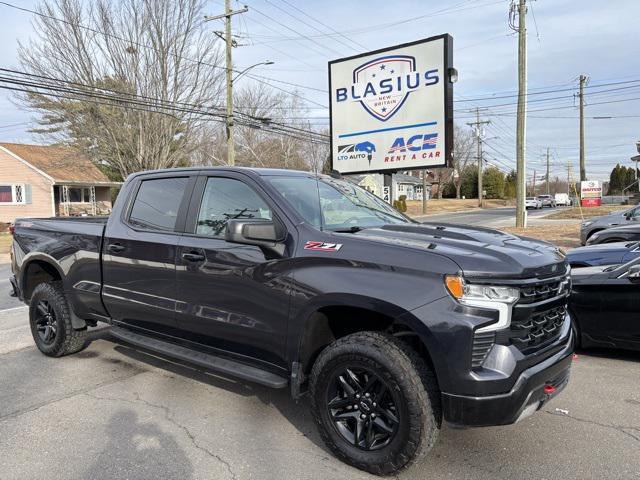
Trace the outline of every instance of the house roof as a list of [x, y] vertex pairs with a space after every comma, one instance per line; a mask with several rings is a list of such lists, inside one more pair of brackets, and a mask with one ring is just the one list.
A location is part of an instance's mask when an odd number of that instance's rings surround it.
[[[399, 183], [412, 184], [417, 184], [421, 185], [422, 183], [422, 179], [418, 177], [410, 175], [402, 174], [398, 173], [393, 175], [394, 180]], [[427, 181], [427, 185], [431, 185], [431, 183]]]
[[73, 148], [57, 145], [35, 145], [8, 143], [0, 143], [0, 147], [4, 148], [13, 154], [53, 179], [56, 184], [82, 184], [95, 185], [100, 184], [117, 186], [118, 182], [113, 182], [86, 157]]

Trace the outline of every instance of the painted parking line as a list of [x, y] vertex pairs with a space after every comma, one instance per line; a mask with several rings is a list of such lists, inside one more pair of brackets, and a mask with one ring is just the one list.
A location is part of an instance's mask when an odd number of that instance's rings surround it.
[[6, 309], [0, 310], [0, 313], [15, 311], [28, 308], [28, 306], [24, 305], [22, 306], [14, 307]]

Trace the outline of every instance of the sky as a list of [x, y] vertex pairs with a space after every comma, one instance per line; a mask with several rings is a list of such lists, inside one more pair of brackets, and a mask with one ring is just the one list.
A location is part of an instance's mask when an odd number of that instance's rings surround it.
[[[308, 109], [299, 113], [316, 126], [328, 125], [328, 98], [327, 61], [449, 32], [454, 39], [454, 64], [460, 75], [454, 89], [454, 120], [462, 126], [473, 120], [473, 109], [480, 106], [482, 119], [492, 121], [485, 129], [485, 153], [489, 163], [507, 171], [515, 167], [515, 119], [517, 84], [517, 36], [509, 26], [509, 0], [323, 0], [233, 0], [234, 9], [248, 5], [248, 12], [233, 17], [234, 32], [240, 45], [233, 50], [236, 70], [270, 59], [275, 64], [253, 68], [250, 73], [278, 88], [295, 92], [305, 98]], [[552, 177], [566, 178], [568, 162], [572, 165], [574, 177], [578, 177], [579, 129], [577, 101], [578, 78], [582, 73], [590, 77], [585, 97], [587, 178], [605, 180], [617, 162], [632, 166], [629, 158], [637, 153], [635, 144], [640, 135], [640, 0], [537, 0], [527, 2], [529, 114], [527, 120], [527, 177], [544, 175], [546, 149], [550, 151]], [[0, 36], [0, 65], [9, 68], [17, 66], [17, 43], [33, 35], [30, 15], [0, 3], [3, 26]], [[40, 143], [43, 139], [28, 132], [35, 117], [11, 101], [9, 92], [0, 91], [0, 141]], [[209, 0], [206, 13], [214, 16], [224, 10], [223, 0]], [[32, 9], [38, 2], [34, 0], [7, 0], [15, 5]], [[239, 86], [257, 81], [247, 74], [237, 82]], [[222, 23], [210, 22], [212, 31], [222, 29]]]

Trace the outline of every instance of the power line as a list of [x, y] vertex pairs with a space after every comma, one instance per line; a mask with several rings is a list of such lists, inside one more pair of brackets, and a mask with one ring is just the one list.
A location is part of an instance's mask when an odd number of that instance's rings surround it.
[[[263, 12], [258, 9], [254, 6], [251, 6], [252, 11], [254, 11], [264, 17], [286, 29], [295, 33], [299, 35], [299, 39], [303, 39], [328, 51], [336, 53], [338, 55], [342, 55], [341, 53], [309, 37], [296, 30]], [[309, 48], [313, 51], [322, 55], [326, 54], [313, 48]]]
[[[96, 104], [120, 108], [127, 108], [145, 112], [170, 115], [181, 121], [185, 120], [170, 114], [174, 112], [192, 114], [201, 116], [191, 120], [211, 120], [219, 122], [224, 122], [224, 115], [213, 111], [186, 107], [178, 103], [161, 100], [157, 102], [141, 99], [128, 99], [102, 93], [83, 91], [69, 87], [57, 86], [46, 83], [17, 79], [13, 77], [0, 76], [0, 83], [7, 83], [15, 86], [0, 85], [0, 89], [39, 95], [51, 96], [68, 100], [88, 102]], [[313, 143], [328, 143], [328, 135], [323, 134], [283, 123], [270, 121], [266, 125], [262, 119], [243, 114], [245, 118], [239, 119], [238, 124], [254, 128], [258, 128], [267, 132], [289, 136], [296, 139]]]
[[303, 11], [293, 4], [286, 0], [279, 0], [288, 5], [292, 8], [296, 10], [309, 18], [315, 21], [319, 24], [328, 29], [337, 35], [341, 37], [355, 45], [356, 47], [361, 48], [366, 51], [370, 48], [354, 40], [340, 32], [335, 29], [329, 25]]
[[[25, 12], [82, 29], [90, 32], [121, 41], [133, 46], [147, 49], [158, 52], [157, 48], [128, 39], [77, 23], [70, 22], [60, 18], [52, 16], [33, 10], [15, 5], [5, 1], [0, 1], [0, 4], [21, 11]], [[299, 98], [307, 102], [326, 108], [326, 105], [321, 104], [294, 92], [291, 92], [275, 86], [268, 82], [278, 82], [282, 83], [284, 82], [270, 77], [253, 75], [252, 78], [257, 81]], [[225, 69], [225, 67], [183, 56], [174, 53], [175, 57], [184, 60], [200, 64], [217, 69]], [[242, 71], [233, 69], [236, 74]], [[301, 88], [308, 88], [301, 85], [296, 85]]]
[[[466, 98], [462, 100], [456, 100], [459, 102], [470, 102], [501, 99], [506, 98], [517, 98], [519, 94], [496, 96], [494, 92], [493, 94], [489, 93], [484, 97], [470, 98]], [[590, 84], [584, 88], [598, 88], [606, 86], [623, 85], [623, 84], [636, 83], [640, 82], [640, 79], [636, 79], [632, 80], [616, 82], [610, 82], [596, 85]], [[575, 87], [569, 87], [571, 88], [554, 89], [538, 92], [529, 92], [523, 96], [528, 97], [534, 95], [563, 92], [568, 91], [575, 91]], [[550, 88], [548, 87], [537, 87], [540, 88]]]

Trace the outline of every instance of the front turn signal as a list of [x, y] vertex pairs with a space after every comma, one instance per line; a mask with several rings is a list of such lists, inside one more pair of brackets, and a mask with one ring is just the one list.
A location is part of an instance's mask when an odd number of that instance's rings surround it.
[[461, 276], [454, 275], [447, 275], [445, 278], [445, 283], [448, 290], [451, 295], [458, 300], [462, 298], [464, 294], [464, 282]]

